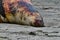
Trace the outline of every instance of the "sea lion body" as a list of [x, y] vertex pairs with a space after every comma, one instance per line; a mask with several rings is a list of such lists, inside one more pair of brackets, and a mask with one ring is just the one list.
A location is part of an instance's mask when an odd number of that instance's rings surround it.
[[5, 22], [14, 23], [26, 25], [37, 26], [37, 27], [44, 26], [43, 18], [41, 16], [37, 10], [32, 6], [31, 2], [29, 2], [21, 0], [3, 0], [2, 2], [3, 10], [4, 8], [4, 13], [2, 13], [6, 16], [1, 15], [0, 18], [0, 22]]

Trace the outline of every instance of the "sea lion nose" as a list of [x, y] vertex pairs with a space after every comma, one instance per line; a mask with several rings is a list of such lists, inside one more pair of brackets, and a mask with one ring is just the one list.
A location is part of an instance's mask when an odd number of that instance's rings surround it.
[[36, 27], [45, 27], [44, 24], [43, 20], [35, 20], [34, 25]]

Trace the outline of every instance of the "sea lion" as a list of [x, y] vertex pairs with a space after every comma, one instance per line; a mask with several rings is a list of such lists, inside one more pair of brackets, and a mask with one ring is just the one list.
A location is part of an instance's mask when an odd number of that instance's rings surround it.
[[0, 13], [0, 22], [13, 23], [24, 25], [28, 25], [36, 27], [44, 27], [43, 17], [42, 19], [42, 17], [36, 9], [35, 9], [30, 0], [1, 0], [1, 5], [0, 3], [1, 6], [0, 7], [2, 7], [2, 9], [0, 9], [0, 10], [4, 10], [1, 12]]

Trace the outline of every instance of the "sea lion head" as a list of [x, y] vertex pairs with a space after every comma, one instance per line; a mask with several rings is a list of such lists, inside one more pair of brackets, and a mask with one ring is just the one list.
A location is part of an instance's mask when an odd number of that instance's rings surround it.
[[[45, 27], [44, 24], [43, 19], [40, 13], [39, 15], [39, 12], [34, 12], [33, 16], [36, 17], [31, 21], [34, 23], [30, 24], [35, 27]], [[33, 20], [34, 20], [34, 21], [33, 22]]]
[[3, 0], [3, 6], [5, 11], [5, 15], [8, 20], [8, 22], [10, 22], [14, 23], [12, 22], [20, 24], [29, 25], [37, 27], [43, 27], [44, 25], [44, 23], [40, 13], [36, 11], [38, 10], [35, 9], [35, 7], [33, 7], [32, 3], [26, 0], [25, 1], [17, 0], [8, 0], [10, 1], [6, 0], [8, 1], [4, 0], [6, 1]]
[[27, 19], [24, 20], [26, 24], [27, 23], [29, 25], [36, 27], [44, 27], [44, 24], [42, 16], [38, 13], [40, 12], [32, 12], [32, 13], [27, 11], [27, 12], [23, 14], [26, 16], [23, 16]]

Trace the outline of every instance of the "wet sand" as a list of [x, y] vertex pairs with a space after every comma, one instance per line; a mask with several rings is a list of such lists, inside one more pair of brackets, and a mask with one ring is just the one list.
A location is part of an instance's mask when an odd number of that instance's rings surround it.
[[60, 1], [58, 0], [49, 0], [51, 1], [47, 0], [32, 0], [34, 7], [36, 7], [36, 8], [40, 13], [42, 15], [44, 22], [46, 26], [47, 27], [42, 27], [38, 28], [30, 26], [25, 26], [14, 24], [7, 24], [1, 23], [0, 26], [0, 40], [60, 40]]

